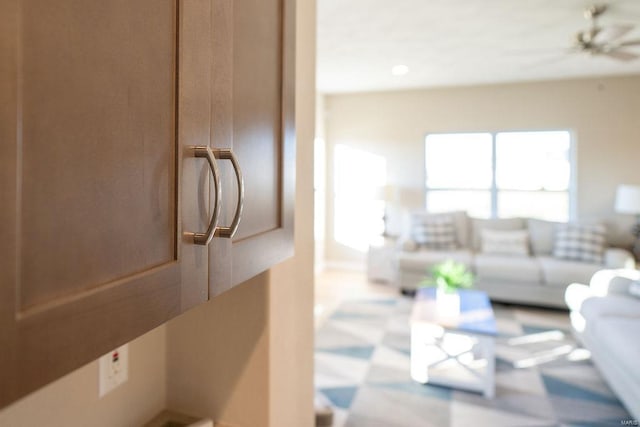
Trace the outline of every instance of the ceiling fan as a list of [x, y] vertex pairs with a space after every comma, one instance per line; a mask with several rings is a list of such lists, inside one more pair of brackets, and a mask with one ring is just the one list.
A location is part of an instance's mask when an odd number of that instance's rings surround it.
[[623, 37], [633, 29], [634, 25], [624, 24], [618, 24], [606, 26], [599, 26], [598, 19], [607, 11], [607, 5], [603, 4], [589, 6], [584, 11], [584, 16], [590, 23], [590, 27], [586, 30], [578, 32], [575, 37], [574, 50], [587, 53], [591, 55], [599, 55], [622, 61], [629, 61], [640, 58], [640, 55], [624, 49], [631, 46], [640, 46], [640, 39], [628, 40], [623, 40]]

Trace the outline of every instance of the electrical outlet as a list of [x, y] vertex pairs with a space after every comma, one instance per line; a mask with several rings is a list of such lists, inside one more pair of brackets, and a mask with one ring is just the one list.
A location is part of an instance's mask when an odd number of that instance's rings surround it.
[[128, 380], [128, 344], [126, 344], [106, 354], [99, 359], [99, 397], [102, 397]]

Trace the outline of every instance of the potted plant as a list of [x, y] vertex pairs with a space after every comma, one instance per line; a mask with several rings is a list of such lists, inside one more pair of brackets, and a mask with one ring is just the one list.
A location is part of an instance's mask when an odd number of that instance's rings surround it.
[[430, 277], [426, 278], [421, 284], [423, 286], [435, 286], [437, 289], [436, 296], [438, 308], [450, 314], [459, 313], [460, 308], [459, 289], [466, 289], [472, 287], [474, 276], [463, 263], [450, 260], [432, 266]]
[[467, 270], [466, 266], [462, 263], [451, 260], [447, 260], [432, 267], [431, 272], [431, 277], [426, 279], [424, 284], [428, 286], [435, 286], [444, 293], [455, 293], [460, 289], [464, 289], [472, 287], [473, 281], [473, 274]]

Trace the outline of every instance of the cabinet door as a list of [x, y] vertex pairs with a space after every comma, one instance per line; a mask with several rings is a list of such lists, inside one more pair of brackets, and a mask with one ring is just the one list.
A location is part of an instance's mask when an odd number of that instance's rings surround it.
[[195, 245], [187, 233], [207, 228], [208, 170], [205, 161], [193, 157], [188, 146], [210, 144], [211, 68], [211, 0], [1, 0], [0, 9], [0, 257], [0, 407], [157, 326], [191, 306], [207, 300], [208, 247]]
[[[238, 230], [232, 239], [215, 238], [210, 255], [210, 269], [216, 273], [210, 276], [211, 294], [216, 295], [231, 287], [252, 277], [293, 254], [293, 219], [295, 175], [294, 84], [294, 0], [220, 0], [214, 8], [214, 105], [212, 143], [216, 148], [231, 148], [237, 158], [244, 180], [244, 203]], [[238, 193], [234, 171], [227, 162], [221, 161], [223, 180], [223, 225], [233, 221]]]

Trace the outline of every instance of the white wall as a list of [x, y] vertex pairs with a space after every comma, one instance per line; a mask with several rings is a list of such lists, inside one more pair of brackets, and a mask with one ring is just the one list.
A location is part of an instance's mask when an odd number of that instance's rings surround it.
[[127, 382], [100, 399], [98, 397], [98, 363], [95, 361], [36, 391], [0, 411], [0, 426], [15, 427], [32, 427], [36, 426], [57, 427], [85, 427], [141, 426], [164, 408], [166, 399], [166, 367], [165, 351], [166, 345], [165, 326], [161, 326], [131, 342], [129, 346], [129, 377]]
[[328, 176], [326, 256], [330, 262], [353, 261], [362, 263], [364, 255], [338, 244], [333, 238], [332, 162], [333, 150], [336, 144], [343, 144], [384, 156], [387, 160], [388, 183], [400, 187], [422, 188], [424, 184], [424, 139], [426, 134], [433, 132], [568, 129], [574, 132], [577, 145], [576, 172], [577, 181], [576, 210], [578, 219], [592, 219], [605, 218], [613, 225], [613, 234], [627, 238], [632, 219], [627, 216], [613, 215], [613, 205], [616, 186], [621, 183], [640, 183], [640, 173], [637, 166], [640, 151], [640, 75], [630, 77], [587, 79], [547, 82], [435, 89], [325, 96], [325, 123], [327, 146], [327, 166]]
[[318, 272], [324, 270], [325, 254], [326, 214], [326, 166], [325, 120], [324, 115], [325, 110], [324, 97], [320, 94], [316, 94], [315, 128], [314, 161], [314, 217], [315, 259], [315, 271]]
[[269, 427], [302, 427], [315, 425], [314, 401], [313, 364], [314, 321], [313, 317], [314, 297], [314, 140], [315, 133], [316, 0], [297, 0], [296, 79], [296, 128], [297, 142], [296, 175], [295, 238], [295, 257], [271, 269], [270, 315], [271, 319], [269, 372], [271, 376], [269, 394], [271, 400]]

